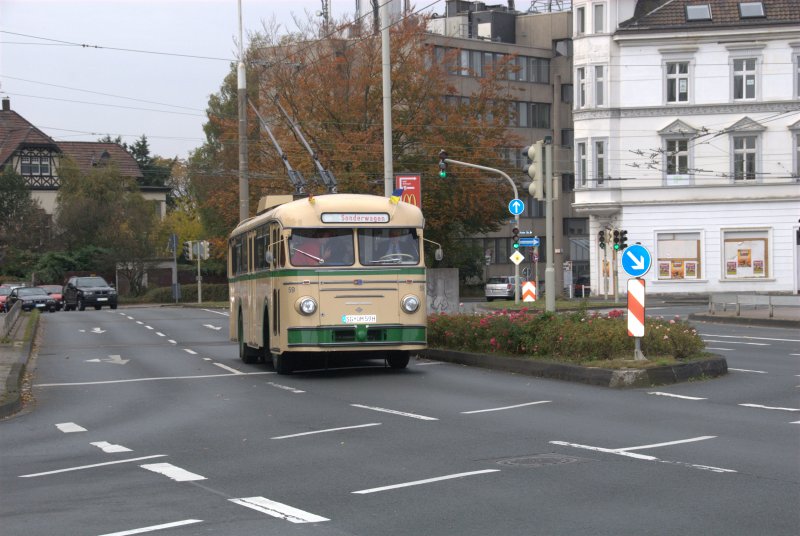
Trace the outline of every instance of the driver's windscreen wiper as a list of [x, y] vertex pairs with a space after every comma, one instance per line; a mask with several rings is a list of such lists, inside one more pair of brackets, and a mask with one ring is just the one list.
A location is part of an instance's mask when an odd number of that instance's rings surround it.
[[324, 263], [324, 259], [321, 258], [304, 251], [298, 248], [293, 248], [292, 251], [293, 253], [296, 252], [300, 253], [312, 259], [316, 260], [320, 264]]

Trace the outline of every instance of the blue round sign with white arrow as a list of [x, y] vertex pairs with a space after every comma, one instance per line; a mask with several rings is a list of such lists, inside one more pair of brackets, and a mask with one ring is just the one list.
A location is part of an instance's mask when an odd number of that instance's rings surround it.
[[652, 262], [652, 257], [650, 252], [643, 245], [635, 244], [626, 248], [623, 252], [621, 262], [623, 270], [629, 275], [633, 277], [639, 277], [645, 274], [650, 270]]
[[509, 211], [512, 215], [520, 215], [524, 212], [525, 206], [524, 202], [517, 198], [510, 200], [508, 207]]

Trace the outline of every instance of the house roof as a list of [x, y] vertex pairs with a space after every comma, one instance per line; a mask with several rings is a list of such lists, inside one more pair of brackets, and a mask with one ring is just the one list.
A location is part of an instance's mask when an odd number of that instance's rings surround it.
[[22, 147], [37, 147], [48, 148], [58, 150], [58, 146], [53, 139], [45, 134], [14, 111], [9, 109], [0, 109], [0, 165], [5, 164], [15, 151]]
[[[797, 0], [760, 0], [764, 10], [764, 17], [741, 17], [739, 4], [758, 0], [638, 0], [632, 19], [620, 23], [620, 31], [628, 31], [681, 29], [683, 31], [694, 29], [709, 29], [729, 27], [756, 26], [770, 26], [794, 24], [800, 23], [800, 11]], [[706, 5], [710, 8], [711, 20], [687, 20], [687, 6], [700, 6]]]
[[71, 157], [82, 171], [88, 171], [95, 167], [104, 165], [109, 162], [114, 162], [123, 176], [140, 179], [143, 175], [135, 159], [120, 145], [116, 143], [71, 141], [69, 142], [59, 142], [58, 145], [64, 155]]

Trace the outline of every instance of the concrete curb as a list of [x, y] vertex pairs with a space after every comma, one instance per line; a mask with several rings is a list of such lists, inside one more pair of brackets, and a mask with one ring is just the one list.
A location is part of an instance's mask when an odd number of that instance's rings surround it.
[[436, 349], [426, 349], [418, 355], [429, 359], [546, 378], [583, 383], [596, 386], [616, 388], [643, 387], [654, 385], [672, 384], [697, 379], [716, 377], [727, 374], [728, 367], [725, 358], [718, 356], [671, 366], [664, 366], [647, 369], [628, 369], [616, 370], [547, 362], [497, 355], [487, 355]]
[[688, 315], [689, 320], [708, 322], [711, 323], [729, 323], [747, 325], [753, 325], [769, 327], [775, 327], [800, 329], [800, 320], [768, 318], [762, 318], [750, 316], [730, 316], [717, 314], [713, 315], [706, 313], [692, 313]]
[[[21, 391], [23, 380], [38, 327], [37, 321], [30, 340], [17, 345], [18, 340], [13, 337], [14, 343], [0, 347], [0, 351], [4, 354], [5, 361], [11, 364], [11, 368], [5, 380], [5, 387], [0, 400], [0, 419], [8, 417], [19, 411], [22, 407]], [[15, 329], [25, 330], [30, 319], [26, 317], [19, 317], [25, 321], [11, 330], [13, 335]]]

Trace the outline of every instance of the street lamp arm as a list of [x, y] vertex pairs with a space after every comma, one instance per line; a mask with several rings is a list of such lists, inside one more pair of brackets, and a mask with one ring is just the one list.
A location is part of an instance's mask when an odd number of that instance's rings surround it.
[[444, 162], [451, 164], [459, 165], [472, 168], [490, 172], [495, 173], [502, 176], [508, 181], [512, 188], [514, 193], [514, 199], [519, 199], [518, 190], [516, 185], [513, 181], [507, 174], [502, 171], [498, 169], [483, 166], [479, 165], [451, 159], [445, 157]]

